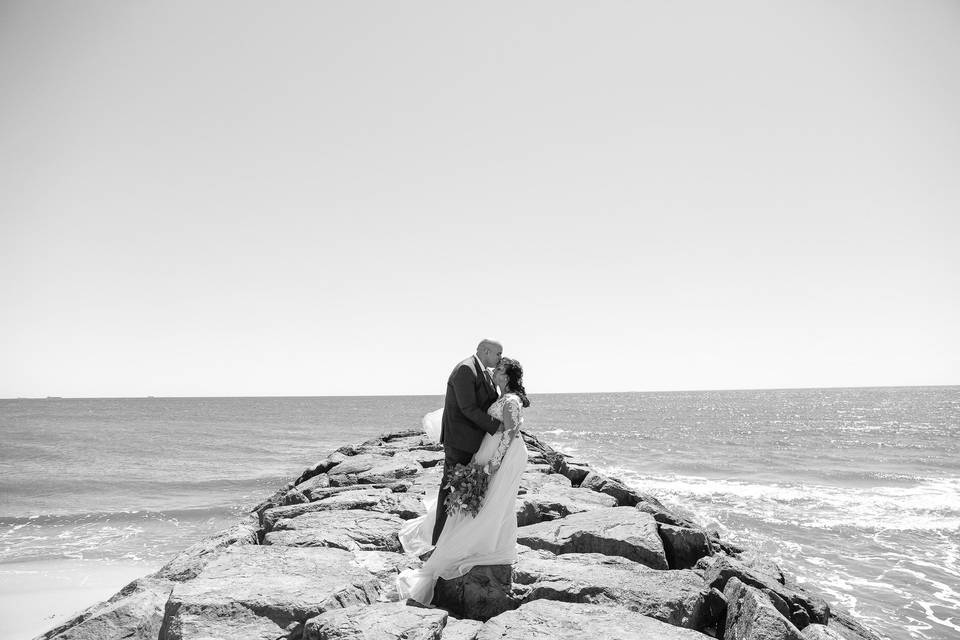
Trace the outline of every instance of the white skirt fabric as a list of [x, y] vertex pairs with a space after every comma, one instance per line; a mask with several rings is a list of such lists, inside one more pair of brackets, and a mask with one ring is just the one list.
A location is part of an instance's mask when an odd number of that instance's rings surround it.
[[444, 409], [442, 408], [425, 415], [422, 420], [422, 427], [426, 435], [434, 442], [439, 443], [441, 436], [442, 417]]
[[[465, 514], [449, 516], [435, 548], [431, 544], [437, 506], [437, 493], [427, 494], [423, 501], [427, 514], [408, 522], [400, 529], [399, 538], [405, 552], [421, 555], [433, 548], [433, 553], [421, 568], [402, 571], [397, 578], [397, 586], [401, 599], [412, 599], [429, 606], [433, 598], [437, 578], [450, 579], [462, 576], [478, 565], [512, 564], [517, 559], [516, 544], [517, 533], [516, 500], [520, 479], [526, 468], [528, 455], [523, 438], [518, 435], [511, 444], [498, 471], [491, 478], [482, 506], [476, 517]], [[503, 433], [492, 436], [486, 434], [473, 460], [481, 464], [489, 461], [496, 451]]]

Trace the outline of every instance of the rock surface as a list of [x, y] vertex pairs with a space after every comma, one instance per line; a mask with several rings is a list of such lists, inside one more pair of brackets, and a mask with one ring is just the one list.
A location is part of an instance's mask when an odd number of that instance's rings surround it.
[[208, 564], [198, 576], [189, 581], [177, 584], [166, 603], [164, 625], [160, 635], [161, 640], [176, 640], [194, 638], [262, 637], [268, 631], [276, 635], [291, 623], [303, 621], [330, 609], [377, 602], [380, 592], [379, 583], [374, 575], [360, 565], [351, 553], [339, 549], [260, 546], [238, 546], [230, 549]]
[[544, 549], [556, 554], [569, 553], [598, 553], [621, 556], [656, 569], [669, 569], [656, 522], [652, 516], [629, 507], [614, 507], [573, 514], [562, 519], [520, 527], [518, 531], [518, 542], [535, 549]]
[[467, 619], [458, 619], [451, 616], [448, 619], [447, 624], [442, 633], [442, 640], [474, 640], [484, 624], [479, 621]]
[[401, 551], [397, 533], [403, 522], [398, 516], [372, 511], [352, 509], [351, 510], [335, 511], [328, 510], [306, 513], [293, 518], [285, 518], [278, 521], [264, 539], [264, 545], [276, 545], [306, 547], [330, 547], [352, 551], [368, 550]]
[[449, 580], [439, 579], [435, 588], [434, 604], [448, 609], [456, 615], [477, 620], [485, 620], [516, 607], [518, 603], [512, 592], [512, 567], [507, 565], [476, 566], [463, 576]]
[[423, 497], [437, 494], [444, 451], [417, 430], [407, 430], [339, 448], [254, 507], [249, 518], [186, 549], [156, 573], [130, 584], [108, 601], [90, 608], [39, 638], [43, 640], [91, 640], [102, 638], [165, 640], [229, 638], [292, 640], [339, 638], [353, 640], [518, 638], [625, 638], [690, 639], [712, 637], [773, 640], [879, 640], [878, 636], [841, 611], [832, 612], [824, 599], [794, 583], [770, 558], [744, 550], [697, 525], [695, 516], [601, 473], [583, 461], [557, 452], [530, 434], [522, 433], [530, 455], [517, 500], [518, 560], [514, 566], [478, 566], [462, 578], [438, 582], [433, 609], [397, 602], [396, 575], [423, 562], [401, 552], [397, 534], [404, 521], [424, 514]]
[[423, 467], [415, 458], [402, 454], [388, 456], [364, 453], [348, 458], [331, 469], [327, 473], [331, 486], [343, 486], [357, 484], [368, 484], [389, 482], [397, 479], [416, 475]]
[[579, 513], [592, 510], [617, 506], [616, 500], [610, 496], [589, 490], [554, 484], [545, 484], [538, 487], [533, 491], [519, 496], [517, 505], [518, 527], [540, 522], [562, 518], [574, 513]]
[[570, 480], [561, 474], [555, 473], [548, 469], [547, 471], [531, 470], [526, 471], [521, 477], [518, 494], [523, 495], [526, 493], [536, 491], [546, 486], [556, 486], [566, 488], [572, 487]]
[[166, 625], [161, 631], [160, 640], [206, 640], [236, 638], [247, 640], [273, 640], [284, 635], [284, 630], [268, 616], [262, 616], [244, 605], [233, 603], [223, 603], [213, 611], [201, 609], [176, 611], [166, 619]]
[[556, 472], [566, 476], [571, 482], [572, 486], [579, 487], [583, 481], [593, 470], [587, 463], [573, 459], [567, 456], [562, 455], [557, 460], [555, 467]]
[[846, 640], [881, 640], [880, 636], [857, 621], [845, 612], [839, 611], [831, 611], [831, 616], [827, 625], [830, 630], [840, 635]]
[[447, 612], [441, 609], [408, 606], [404, 603], [381, 603], [368, 606], [356, 606], [343, 609], [331, 610], [309, 619], [304, 626], [303, 635], [304, 640], [423, 640], [439, 638], [448, 618]]
[[693, 568], [701, 558], [712, 555], [711, 544], [707, 533], [703, 529], [683, 527], [665, 524], [658, 524], [658, 530], [662, 541], [669, 566], [674, 569], [686, 569]]
[[180, 581], [188, 580], [198, 575], [205, 565], [226, 549], [236, 545], [259, 544], [259, 529], [252, 520], [247, 520], [190, 546], [165, 565], [154, 575], [159, 578]]
[[810, 624], [802, 630], [802, 635], [805, 640], [844, 640], [844, 636], [826, 626], [818, 624]]
[[476, 636], [477, 640], [528, 640], [532, 638], [558, 640], [582, 640], [587, 637], [607, 640], [706, 640], [707, 636], [695, 631], [674, 626], [629, 610], [598, 605], [537, 600], [493, 618], [483, 625]]
[[260, 516], [265, 530], [272, 530], [280, 520], [294, 518], [307, 513], [322, 511], [353, 510], [369, 510], [392, 514], [404, 519], [415, 518], [424, 513], [421, 496], [405, 492], [396, 492], [394, 488], [377, 485], [370, 485], [360, 489], [353, 487], [340, 487], [332, 493], [323, 492], [315, 496], [312, 502], [267, 508]]
[[821, 597], [780, 584], [771, 574], [756, 572], [734, 558], [719, 556], [710, 562], [704, 576], [705, 581], [712, 587], [725, 592], [725, 586], [732, 577], [748, 585], [774, 594], [787, 603], [788, 608], [792, 612], [799, 609], [799, 613], [791, 615], [801, 627], [811, 622], [826, 624], [830, 618], [830, 607]]
[[141, 578], [129, 584], [107, 601], [89, 608], [74, 618], [40, 636], [44, 640], [98, 640], [102, 638], [128, 638], [132, 640], [154, 640], [158, 637], [163, 620], [164, 607], [175, 584], [169, 580], [149, 578]]
[[677, 626], [692, 628], [700, 628], [707, 625], [709, 612], [706, 606], [706, 596], [708, 592], [700, 576], [691, 571], [656, 570], [621, 558], [599, 554], [567, 554], [556, 556], [544, 551], [521, 554], [514, 570], [514, 579], [523, 602], [545, 599], [572, 602], [617, 605]]
[[400, 553], [380, 551], [356, 551], [352, 553], [358, 564], [374, 575], [380, 584], [380, 600], [395, 601], [399, 598], [396, 587], [396, 577], [402, 570], [421, 567], [422, 563], [418, 558]]
[[726, 621], [724, 635], [725, 640], [769, 640], [773, 639], [792, 640], [803, 640], [803, 637], [795, 626], [781, 614], [766, 596], [759, 590], [745, 584], [733, 576], [727, 583], [724, 593], [727, 604]]

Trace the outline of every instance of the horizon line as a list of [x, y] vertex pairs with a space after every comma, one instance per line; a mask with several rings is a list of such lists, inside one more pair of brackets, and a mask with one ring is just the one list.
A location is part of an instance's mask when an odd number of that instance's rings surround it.
[[[592, 391], [536, 392], [527, 394], [531, 396], [544, 395], [573, 395], [695, 393], [751, 391], [794, 391], [807, 390], [880, 389], [933, 388], [943, 388], [960, 387], [960, 384], [931, 384], [927, 385], [861, 385], [820, 387], [816, 386], [786, 387], [754, 387], [703, 389]], [[145, 396], [30, 396], [0, 397], [0, 400], [84, 400], [157, 399], [256, 399], [271, 398], [282, 399], [305, 398], [345, 398], [436, 397], [445, 395], [441, 393], [427, 394], [391, 394], [343, 394], [321, 395], [226, 395], [180, 396], [149, 395]]]

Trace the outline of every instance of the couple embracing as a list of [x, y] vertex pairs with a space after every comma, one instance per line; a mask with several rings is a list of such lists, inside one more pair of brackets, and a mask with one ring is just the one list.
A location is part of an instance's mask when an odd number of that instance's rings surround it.
[[[482, 340], [475, 355], [459, 363], [448, 379], [440, 432], [445, 454], [443, 472], [438, 496], [425, 498], [426, 515], [406, 523], [399, 535], [405, 551], [419, 555], [430, 554], [420, 568], [405, 570], [396, 579], [401, 600], [410, 598], [428, 606], [431, 602], [437, 578], [452, 579], [463, 575], [476, 565], [512, 564], [516, 559], [517, 527], [515, 505], [520, 478], [526, 468], [527, 452], [520, 430], [523, 410], [529, 404], [523, 384], [523, 371], [518, 361], [502, 357], [502, 346], [494, 340]], [[471, 463], [483, 466], [490, 476], [482, 506], [475, 516], [463, 511], [449, 515], [445, 507], [451, 474], [457, 465]]]

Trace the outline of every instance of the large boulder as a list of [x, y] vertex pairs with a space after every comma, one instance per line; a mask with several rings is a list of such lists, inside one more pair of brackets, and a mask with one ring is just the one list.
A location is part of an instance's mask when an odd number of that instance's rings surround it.
[[693, 568], [701, 558], [712, 554], [712, 549], [708, 535], [703, 529], [697, 528], [680, 527], [666, 524], [658, 524], [658, 528], [664, 547], [669, 566], [674, 569], [686, 569]]
[[586, 476], [582, 481], [580, 485], [582, 488], [589, 489], [612, 496], [616, 499], [619, 505], [624, 506], [634, 506], [642, 500], [640, 493], [629, 487], [617, 479], [611, 478], [600, 473], [593, 471]]
[[416, 449], [405, 452], [405, 456], [420, 463], [423, 468], [431, 468], [443, 463], [445, 456], [443, 450]]
[[231, 548], [209, 563], [198, 576], [175, 587], [166, 604], [165, 617], [159, 640], [178, 640], [241, 637], [247, 639], [272, 640], [283, 633], [288, 626], [332, 609], [376, 602], [379, 595], [379, 583], [373, 575], [359, 564], [351, 553], [337, 549], [258, 546], [242, 546]]
[[[332, 493], [320, 494], [313, 498], [310, 507], [311, 511], [350, 509], [367, 509], [375, 507], [392, 495], [392, 489], [378, 485], [355, 486], [342, 487], [347, 490]], [[272, 509], [267, 512], [267, 520], [276, 519], [274, 515], [284, 513], [282, 508]]]
[[236, 545], [254, 545], [259, 544], [259, 527], [255, 519], [252, 517], [202, 540], [186, 548], [160, 569], [153, 576], [159, 578], [180, 581], [188, 580], [198, 575], [205, 565], [225, 550]]
[[659, 523], [689, 528], [700, 528], [696, 522], [692, 513], [686, 511], [681, 508], [668, 508], [658, 499], [651, 494], [643, 492], [637, 492], [640, 497], [640, 500], [635, 507], [640, 510], [651, 514]]
[[427, 495], [436, 496], [438, 492], [441, 478], [443, 464], [425, 469], [417, 475], [409, 478], [405, 478], [403, 482], [406, 482], [406, 492], [411, 494], [420, 496]]
[[[269, 531], [273, 529], [277, 522], [281, 520], [294, 518], [308, 513], [320, 511], [330, 511], [330, 505], [319, 500], [311, 503], [280, 506], [270, 508], [264, 511], [261, 515], [262, 526], [265, 531]], [[371, 500], [371, 504], [375, 504], [375, 500]]]
[[[383, 434], [377, 438], [365, 442], [358, 446], [349, 447], [349, 451], [354, 455], [365, 453], [374, 453], [382, 455], [392, 455], [398, 452], [404, 452], [416, 450], [425, 450], [442, 451], [443, 447], [440, 443], [433, 441], [421, 430], [408, 430], [408, 431]], [[348, 448], [341, 448], [340, 450], [346, 452]]]
[[710, 620], [706, 600], [709, 589], [705, 587], [700, 576], [692, 571], [656, 570], [619, 557], [599, 554], [567, 554], [555, 556], [545, 551], [526, 551], [521, 553], [514, 569], [515, 592], [526, 602], [541, 599], [620, 606], [677, 626], [699, 629], [716, 621]]
[[530, 463], [528, 462], [525, 473], [529, 474], [530, 473], [554, 474], [554, 470], [552, 464], [546, 464]]
[[432, 640], [439, 639], [449, 616], [445, 610], [411, 606], [401, 603], [393, 602], [331, 610], [309, 619], [303, 628], [303, 640]]
[[349, 551], [366, 550], [400, 551], [398, 532], [403, 523], [402, 519], [395, 515], [365, 510], [327, 511], [309, 512], [293, 518], [279, 520], [275, 524], [273, 530], [265, 535], [264, 545], [275, 545], [305, 547], [333, 547]]
[[358, 484], [386, 483], [415, 475], [424, 468], [417, 460], [402, 453], [388, 456], [366, 453], [350, 457], [334, 467], [327, 472], [330, 484], [334, 486], [344, 486]]
[[299, 491], [311, 501], [316, 501], [324, 499], [338, 493], [363, 489], [380, 489], [385, 488], [390, 489], [402, 483], [402, 480], [394, 481], [387, 483], [375, 483], [358, 487], [353, 485], [339, 486], [331, 486], [329, 483], [329, 477], [325, 474], [321, 474], [304, 483], [297, 485], [296, 489]]
[[618, 479], [609, 477], [596, 471], [590, 471], [579, 485], [582, 487], [613, 496], [621, 506], [635, 506], [640, 510], [653, 515], [658, 522], [685, 527], [697, 527], [694, 522], [670, 510], [653, 495], [639, 491], [628, 486]]
[[742, 582], [737, 577], [731, 577], [727, 583], [724, 592], [724, 596], [727, 602], [726, 621], [724, 631], [724, 640], [805, 640], [799, 630], [786, 618], [782, 615], [763, 592]]
[[617, 501], [610, 496], [585, 489], [549, 483], [542, 486], [535, 491], [518, 497], [516, 510], [518, 521], [518, 526], [523, 526], [549, 520], [555, 520], [573, 514], [597, 509], [615, 507]]
[[520, 480], [518, 494], [522, 495], [526, 493], [536, 491], [547, 485], [570, 488], [571, 484], [568, 478], [560, 474], [554, 473], [546, 473], [535, 470], [528, 470], [523, 473]]
[[[369, 440], [359, 445], [349, 447], [349, 451], [354, 455], [364, 454], [391, 455], [398, 453], [407, 453], [417, 451], [443, 451], [443, 445], [433, 441], [422, 431], [416, 434], [397, 436], [393, 434], [385, 434], [375, 439]], [[346, 452], [345, 447], [339, 450]]]
[[376, 577], [380, 584], [381, 600], [397, 601], [399, 597], [396, 586], [396, 577], [401, 571], [422, 566], [422, 562], [414, 556], [401, 553], [382, 551], [353, 551], [357, 563]]
[[463, 576], [448, 580], [438, 579], [435, 589], [434, 604], [449, 610], [460, 617], [478, 620], [485, 620], [516, 607], [518, 603], [512, 594], [512, 565], [481, 565], [474, 567]]
[[364, 485], [363, 487], [351, 486], [349, 490], [336, 492], [313, 502], [277, 507], [266, 510], [262, 515], [263, 525], [266, 530], [272, 530], [280, 520], [294, 518], [310, 512], [344, 510], [367, 510], [393, 514], [405, 520], [417, 517], [424, 514], [425, 510], [420, 496], [404, 492], [395, 492], [391, 488], [378, 485]]
[[356, 509], [385, 511], [397, 502], [397, 497], [405, 495], [404, 493], [395, 493], [389, 488], [377, 488], [365, 489], [361, 488], [356, 490], [342, 492], [319, 500], [316, 504], [330, 510], [356, 510]]
[[376, 510], [381, 510], [385, 513], [392, 514], [397, 516], [404, 520], [410, 520], [425, 515], [426, 511], [421, 495], [408, 493], [394, 493], [391, 499], [382, 503], [378, 506]]
[[810, 624], [802, 630], [802, 635], [805, 640], [845, 640], [843, 635], [827, 626], [818, 624]]
[[404, 432], [385, 434], [358, 444], [345, 445], [338, 448], [336, 452], [350, 457], [367, 454], [390, 456], [396, 453], [398, 447], [406, 449], [402, 443], [408, 438], [419, 443], [425, 435], [421, 430], [418, 434], [412, 430]]
[[258, 516], [259, 516], [266, 510], [270, 508], [282, 505], [285, 503], [285, 498], [288, 492], [295, 487], [294, 483], [288, 483], [277, 490], [269, 497], [265, 500], [261, 502], [250, 511]]
[[597, 553], [623, 557], [657, 569], [669, 569], [661, 539], [657, 530], [657, 524], [652, 516], [630, 507], [611, 507], [573, 514], [561, 519], [526, 526], [518, 528], [518, 542], [534, 549], [544, 549], [556, 554], [571, 553]]
[[783, 571], [777, 563], [773, 561], [770, 557], [755, 550], [751, 550], [739, 555], [738, 560], [740, 561], [754, 573], [765, 574], [783, 585], [792, 586], [788, 585], [786, 577]]
[[240, 604], [223, 603], [216, 608], [216, 614], [212, 614], [209, 610], [199, 609], [190, 612], [178, 611], [169, 619], [169, 623], [161, 631], [160, 640], [216, 640], [238, 638], [246, 640], [277, 640], [281, 638], [287, 638], [286, 629], [280, 627], [270, 616], [262, 615]]
[[845, 640], [881, 640], [881, 636], [872, 630], [864, 626], [843, 610], [832, 611], [827, 625], [829, 630], [839, 635]]
[[262, 528], [269, 531], [279, 519], [296, 517], [309, 512], [342, 509], [377, 509], [380, 504], [391, 499], [389, 495], [398, 490], [397, 486], [380, 484], [361, 485], [353, 485], [333, 487], [306, 488], [302, 493], [308, 498], [310, 502], [278, 505], [263, 510], [259, 515]]
[[334, 453], [317, 463], [312, 467], [307, 468], [292, 484], [299, 485], [320, 474], [326, 474], [332, 468], [349, 457], [342, 452], [334, 452]]
[[551, 447], [547, 445], [534, 435], [525, 430], [521, 430], [521, 436], [523, 439], [529, 456], [533, 457], [541, 455], [548, 456], [553, 456], [560, 455]]
[[442, 640], [474, 640], [483, 624], [483, 622], [469, 619], [459, 619], [452, 616], [448, 616], [447, 625], [443, 628]]
[[304, 482], [297, 484], [294, 488], [303, 494], [310, 500], [318, 499], [328, 493], [327, 491], [330, 487], [329, 477], [325, 472], [312, 477]]
[[555, 467], [555, 471], [567, 477], [571, 482], [572, 486], [576, 487], [581, 485], [586, 476], [595, 470], [586, 462], [566, 455], [562, 455], [556, 459]]
[[708, 640], [708, 636], [693, 630], [674, 626], [636, 612], [616, 607], [544, 600], [537, 600], [525, 604], [515, 610], [506, 612], [487, 621], [476, 636], [476, 640], [529, 640], [533, 638], [548, 638], [552, 640], [583, 640], [588, 637], [606, 640]]
[[716, 556], [709, 559], [704, 574], [704, 579], [707, 584], [724, 592], [727, 582], [734, 577], [745, 584], [776, 595], [786, 603], [791, 614], [791, 621], [799, 627], [812, 622], [826, 625], [830, 618], [830, 609], [828, 604], [820, 597], [802, 590], [788, 587], [780, 583], [770, 574], [754, 571], [738, 560], [724, 556]]
[[150, 578], [141, 578], [129, 584], [107, 601], [94, 605], [67, 622], [39, 636], [36, 640], [99, 640], [103, 638], [123, 638], [131, 640], [156, 640], [162, 624], [165, 604], [176, 583], [169, 580]]

